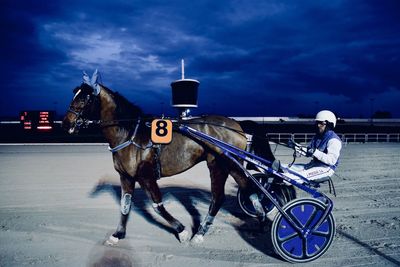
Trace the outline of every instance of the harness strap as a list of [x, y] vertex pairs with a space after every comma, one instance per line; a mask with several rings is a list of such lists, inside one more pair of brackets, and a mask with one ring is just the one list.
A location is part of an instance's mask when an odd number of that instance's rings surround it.
[[138, 148], [142, 150], [145, 150], [154, 146], [150, 139], [149, 143], [145, 146], [143, 147], [135, 142], [134, 140], [136, 136], [137, 131], [139, 127], [141, 119], [139, 118], [138, 117], [137, 123], [132, 136], [130, 139], [120, 144], [113, 148], [112, 148], [109, 146], [108, 148], [110, 152], [114, 153], [127, 147], [132, 144]]

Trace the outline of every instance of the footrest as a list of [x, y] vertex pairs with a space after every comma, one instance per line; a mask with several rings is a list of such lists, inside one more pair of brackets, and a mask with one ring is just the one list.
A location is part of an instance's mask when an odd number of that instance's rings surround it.
[[333, 182], [330, 176], [325, 176], [327, 177], [323, 177], [316, 179], [311, 180], [312, 184], [312, 186], [319, 187], [321, 183], [328, 182], [329, 186], [329, 190], [331, 194], [333, 190], [334, 197], [335, 196], [336, 198], [336, 193]]
[[328, 176], [324, 177], [322, 177], [317, 179], [313, 179], [312, 181], [317, 183], [321, 183], [326, 182], [330, 180], [330, 177]]

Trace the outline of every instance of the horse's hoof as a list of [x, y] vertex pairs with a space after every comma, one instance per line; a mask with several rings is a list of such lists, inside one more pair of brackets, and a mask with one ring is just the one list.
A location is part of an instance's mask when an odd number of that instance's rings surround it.
[[203, 235], [199, 234], [197, 234], [193, 237], [192, 242], [198, 244], [199, 244], [203, 242], [204, 240], [204, 239]]
[[113, 246], [117, 245], [119, 241], [119, 238], [115, 237], [112, 234], [105, 242], [106, 245]]
[[179, 233], [178, 232], [179, 241], [182, 243], [187, 242], [189, 239], [189, 235], [188, 231], [184, 230], [182, 231]]

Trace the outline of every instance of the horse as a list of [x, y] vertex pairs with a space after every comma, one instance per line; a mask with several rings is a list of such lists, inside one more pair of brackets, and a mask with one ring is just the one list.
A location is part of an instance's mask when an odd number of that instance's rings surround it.
[[[83, 83], [74, 90], [75, 94], [62, 123], [63, 127], [71, 134], [78, 133], [81, 127], [90, 120], [98, 122], [102, 132], [111, 149], [114, 166], [120, 177], [121, 189], [120, 219], [116, 231], [106, 240], [107, 244], [114, 245], [126, 236], [126, 229], [136, 182], [138, 183], [151, 200], [154, 211], [166, 220], [175, 232], [180, 242], [193, 241], [198, 243], [203, 241], [205, 235], [211, 226], [225, 198], [224, 188], [228, 175], [232, 176], [241, 190], [251, 190], [251, 185], [242, 170], [225, 157], [221, 151], [213, 146], [191, 138], [174, 130], [172, 142], [166, 145], [156, 146], [152, 144], [147, 120], [140, 107], [129, 102], [126, 98], [97, 82], [97, 76], [90, 80], [85, 73]], [[161, 192], [157, 183], [158, 178], [172, 176], [185, 171], [202, 161], [206, 161], [210, 173], [211, 183], [211, 201], [208, 212], [198, 228], [197, 232], [191, 237], [182, 223], [171, 215], [164, 207]], [[232, 119], [226, 117], [214, 115], [185, 120], [184, 123], [190, 123], [193, 128], [239, 148], [245, 149], [247, 140], [239, 123]], [[269, 158], [275, 159], [270, 149]]]

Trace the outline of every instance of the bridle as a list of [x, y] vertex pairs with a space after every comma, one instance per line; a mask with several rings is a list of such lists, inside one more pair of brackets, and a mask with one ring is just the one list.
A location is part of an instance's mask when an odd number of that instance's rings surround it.
[[77, 129], [79, 130], [83, 125], [83, 127], [87, 127], [92, 121], [89, 119], [84, 117], [84, 115], [83, 115], [87, 109], [91, 105], [94, 100], [96, 96], [97, 95], [92, 94], [88, 94], [84, 102], [83, 107], [80, 111], [73, 109], [70, 107], [67, 111], [67, 113], [71, 113], [75, 115], [76, 117], [73, 127], [70, 128], [73, 129]]
[[113, 126], [117, 125], [121, 122], [126, 121], [136, 121], [136, 123], [133, 134], [130, 139], [120, 144], [113, 148], [109, 147], [110, 152], [114, 153], [132, 144], [138, 148], [144, 150], [153, 147], [153, 144], [150, 140], [147, 145], [143, 146], [134, 142], [141, 120], [140, 116], [134, 119], [116, 120], [109, 121], [97, 120], [91, 120], [85, 117], [84, 118], [84, 114], [87, 109], [93, 102], [97, 95], [92, 93], [87, 95], [82, 107], [79, 111], [71, 107], [67, 111], [67, 113], [71, 113], [75, 115], [76, 118], [74, 124], [70, 129], [71, 132], [78, 130], [82, 127], [87, 127], [91, 123], [97, 124], [104, 128]]

